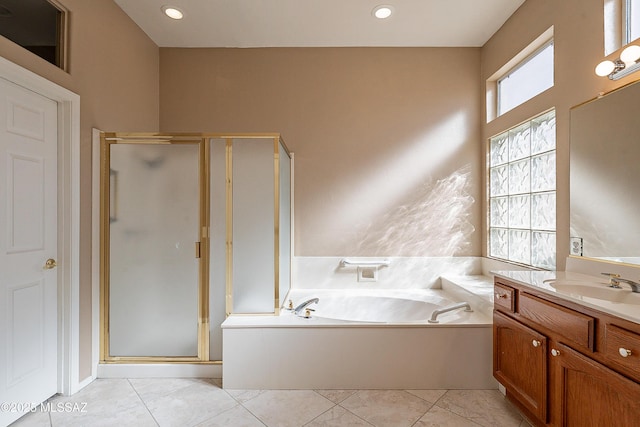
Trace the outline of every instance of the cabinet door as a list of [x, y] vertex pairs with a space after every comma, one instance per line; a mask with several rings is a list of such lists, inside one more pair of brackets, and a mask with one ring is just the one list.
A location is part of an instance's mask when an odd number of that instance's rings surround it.
[[535, 331], [497, 312], [494, 312], [494, 351], [493, 370], [495, 378], [506, 387], [508, 396], [514, 398], [540, 420], [546, 423], [547, 415], [547, 401], [546, 397], [547, 383], [547, 365], [546, 360], [547, 338]]
[[615, 427], [640, 426], [640, 406], [637, 401], [640, 396], [640, 385], [561, 344], [554, 344], [551, 353], [551, 366], [557, 374], [554, 383], [553, 399], [552, 403], [553, 411], [553, 425], [569, 427], [602, 426]]

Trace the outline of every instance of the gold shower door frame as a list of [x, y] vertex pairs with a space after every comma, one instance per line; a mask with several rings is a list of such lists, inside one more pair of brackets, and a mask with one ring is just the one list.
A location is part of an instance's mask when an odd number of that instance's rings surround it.
[[[174, 136], [157, 134], [138, 133], [134, 134], [124, 133], [101, 133], [101, 209], [100, 229], [101, 233], [100, 276], [101, 280], [100, 345], [101, 363], [190, 362], [209, 362], [209, 307], [208, 300], [209, 290], [208, 286], [209, 264], [202, 259], [208, 260], [208, 234], [209, 214], [208, 205], [209, 173], [207, 157], [209, 146], [201, 136], [187, 134]], [[177, 144], [197, 145], [199, 149], [199, 206], [199, 242], [195, 242], [195, 257], [199, 258], [198, 277], [198, 335], [197, 356], [114, 356], [110, 355], [109, 310], [110, 266], [110, 221], [112, 185], [116, 183], [111, 179], [110, 160], [110, 148], [112, 144]]]
[[[225, 152], [226, 158], [226, 293], [226, 299], [225, 303], [226, 315], [280, 315], [280, 309], [280, 182], [280, 146], [284, 149], [287, 156], [291, 159], [291, 153], [279, 133], [266, 133], [264, 134], [230, 134], [210, 136], [212, 138], [225, 140], [226, 146]], [[273, 146], [274, 176], [274, 282], [274, 311], [265, 313], [244, 313], [234, 311], [233, 306], [233, 143], [234, 139], [265, 139], [267, 143], [272, 140]]]
[[[279, 281], [280, 273], [280, 208], [279, 204], [280, 192], [280, 158], [279, 149], [281, 145], [289, 157], [290, 153], [279, 133], [233, 133], [229, 134], [211, 133], [130, 133], [102, 132], [101, 137], [100, 186], [101, 190], [100, 223], [101, 254], [100, 259], [100, 363], [164, 363], [168, 362], [205, 363], [222, 363], [209, 360], [209, 334], [210, 330], [209, 299], [210, 235], [210, 139], [223, 139], [226, 143], [226, 237], [226, 267], [225, 300], [226, 315], [237, 314], [233, 312], [233, 220], [232, 143], [234, 139], [264, 139], [273, 143], [274, 155], [274, 312], [261, 314], [279, 315], [280, 309]], [[196, 256], [199, 260], [198, 295], [198, 356], [111, 356], [109, 345], [109, 275], [110, 223], [112, 180], [110, 170], [110, 144], [199, 144], [200, 224], [200, 241], [196, 243]]]

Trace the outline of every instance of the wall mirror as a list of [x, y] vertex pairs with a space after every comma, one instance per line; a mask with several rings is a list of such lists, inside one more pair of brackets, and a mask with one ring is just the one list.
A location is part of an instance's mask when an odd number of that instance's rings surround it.
[[581, 256], [640, 265], [640, 82], [636, 82], [570, 109], [570, 255]]

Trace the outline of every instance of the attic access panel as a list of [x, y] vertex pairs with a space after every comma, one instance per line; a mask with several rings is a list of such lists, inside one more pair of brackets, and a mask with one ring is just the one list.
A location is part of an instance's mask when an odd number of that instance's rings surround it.
[[65, 41], [66, 37], [66, 22], [67, 10], [53, 0], [0, 0], [0, 34], [10, 40], [40, 57], [62, 69], [66, 69]]

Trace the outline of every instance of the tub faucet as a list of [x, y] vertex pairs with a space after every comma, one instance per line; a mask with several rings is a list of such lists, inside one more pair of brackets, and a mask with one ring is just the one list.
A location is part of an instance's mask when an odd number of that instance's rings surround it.
[[609, 277], [610, 282], [609, 287], [616, 288], [621, 288], [620, 283], [625, 283], [630, 285], [632, 292], [636, 293], [640, 293], [640, 283], [620, 277], [620, 274], [610, 273], [600, 273], [603, 275]]
[[317, 303], [319, 302], [319, 298], [315, 297], [317, 298], [312, 298], [300, 304], [296, 307], [293, 309], [295, 315], [300, 315], [301, 312], [308, 306], [313, 303]]

